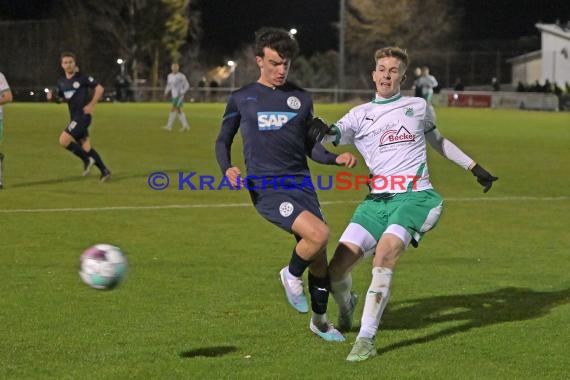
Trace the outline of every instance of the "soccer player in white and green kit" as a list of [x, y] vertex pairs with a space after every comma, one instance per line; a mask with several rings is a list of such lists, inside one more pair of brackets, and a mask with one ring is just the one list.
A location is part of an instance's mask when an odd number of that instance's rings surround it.
[[332, 126], [313, 122], [312, 133], [316, 140], [341, 144], [354, 144], [365, 160], [371, 176], [370, 184], [371, 192], [356, 209], [350, 223], [343, 233], [329, 267], [333, 297], [339, 308], [338, 328], [348, 332], [352, 325], [352, 317], [356, 302], [356, 295], [351, 292], [352, 283], [351, 270], [361, 258], [374, 255], [371, 284], [366, 294], [360, 331], [347, 361], [362, 361], [376, 355], [374, 341], [383, 311], [389, 299], [393, 271], [398, 260], [410, 243], [416, 248], [423, 235], [437, 225], [442, 209], [442, 198], [433, 188], [429, 178], [426, 149], [426, 141], [442, 155], [475, 175], [486, 193], [497, 178], [493, 176], [437, 131], [433, 115], [425, 99], [417, 97], [405, 97], [400, 94], [400, 86], [404, 79], [409, 57], [405, 51], [396, 47], [388, 47], [377, 51], [375, 55], [375, 69], [371, 74], [376, 87], [376, 98], [369, 103], [355, 107]]
[[181, 132], [186, 131], [190, 129], [186, 116], [182, 109], [184, 95], [189, 89], [189, 83], [185, 75], [179, 71], [179, 64], [174, 62], [171, 66], [172, 72], [168, 74], [167, 83], [164, 94], [167, 95], [170, 91], [172, 107], [168, 118], [167, 125], [162, 128], [170, 132], [177, 115], [182, 125]]
[[[3, 139], [3, 105], [13, 100], [13, 96], [8, 83], [4, 75], [0, 71], [0, 146]], [[4, 160], [4, 154], [0, 151], [0, 189], [4, 188], [3, 187], [3, 182]]]

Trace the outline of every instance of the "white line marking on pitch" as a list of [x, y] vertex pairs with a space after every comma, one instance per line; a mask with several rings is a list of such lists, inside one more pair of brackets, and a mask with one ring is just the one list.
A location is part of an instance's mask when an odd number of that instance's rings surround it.
[[[215, 208], [224, 208], [247, 207], [251, 206], [251, 203], [228, 203], [226, 204], [196, 204], [174, 205], [138, 206], [120, 206], [72, 208], [50, 208], [28, 209], [0, 209], [0, 213], [6, 214], [37, 213], [77, 212], [112, 211], [149, 210], [182, 209]], [[562, 201], [570, 199], [570, 197], [565, 196], [551, 197], [521, 196], [509, 196], [505, 197], [455, 197], [444, 198], [444, 202], [482, 202], [480, 201], [495, 202], [528, 201]], [[321, 205], [352, 204], [358, 203], [362, 200], [356, 200], [354, 201], [324, 201], [320, 202]]]

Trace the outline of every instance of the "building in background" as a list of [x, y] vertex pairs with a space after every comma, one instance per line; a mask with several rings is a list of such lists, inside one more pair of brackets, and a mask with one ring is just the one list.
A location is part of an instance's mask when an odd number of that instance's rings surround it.
[[541, 50], [531, 52], [511, 58], [506, 61], [512, 64], [512, 83], [514, 87], [520, 82], [524, 84], [531, 84], [537, 81], [543, 83], [547, 80], [552, 83], [556, 82], [560, 85], [570, 81], [570, 20], [565, 26], [557, 24], [543, 24], [539, 23], [535, 25], [541, 33]]
[[541, 82], [547, 81], [561, 83], [570, 82], [570, 21], [564, 26], [553, 24], [536, 24], [536, 26], [541, 32], [542, 71]]
[[542, 54], [541, 50], [536, 50], [507, 60], [512, 66], [512, 82], [513, 88], [517, 86], [519, 82], [523, 84], [531, 84], [541, 80], [542, 70]]

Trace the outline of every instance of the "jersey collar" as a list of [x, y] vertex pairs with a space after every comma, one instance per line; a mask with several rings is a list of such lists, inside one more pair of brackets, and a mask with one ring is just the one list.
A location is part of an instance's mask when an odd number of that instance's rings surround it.
[[387, 104], [398, 100], [403, 96], [399, 93], [390, 98], [382, 98], [378, 96], [376, 96], [376, 98], [372, 100], [372, 103], [377, 104]]

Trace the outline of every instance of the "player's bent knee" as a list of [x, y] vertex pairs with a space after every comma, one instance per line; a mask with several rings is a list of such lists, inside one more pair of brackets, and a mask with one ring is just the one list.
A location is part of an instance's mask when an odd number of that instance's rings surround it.
[[66, 136], [62, 133], [59, 138], [59, 143], [62, 147], [66, 148], [72, 141], [72, 139], [67, 136]]
[[392, 269], [394, 269], [398, 260], [402, 253], [403, 253], [404, 249], [396, 249], [389, 249], [391, 250], [381, 251], [382, 252], [377, 251], [374, 257], [373, 262], [374, 267], [386, 267]]
[[312, 239], [313, 243], [322, 247], [326, 247], [327, 244], [330, 236], [330, 232], [329, 228], [325, 225], [323, 223], [323, 226], [318, 227], [313, 234]]
[[383, 257], [381, 260], [381, 261], [378, 266], [393, 269], [395, 268], [399, 256], [393, 256], [389, 257]]
[[337, 281], [341, 280], [349, 273], [354, 265], [362, 256], [362, 250], [357, 245], [350, 243], [340, 242], [336, 249], [329, 266], [329, 272], [331, 279]]

